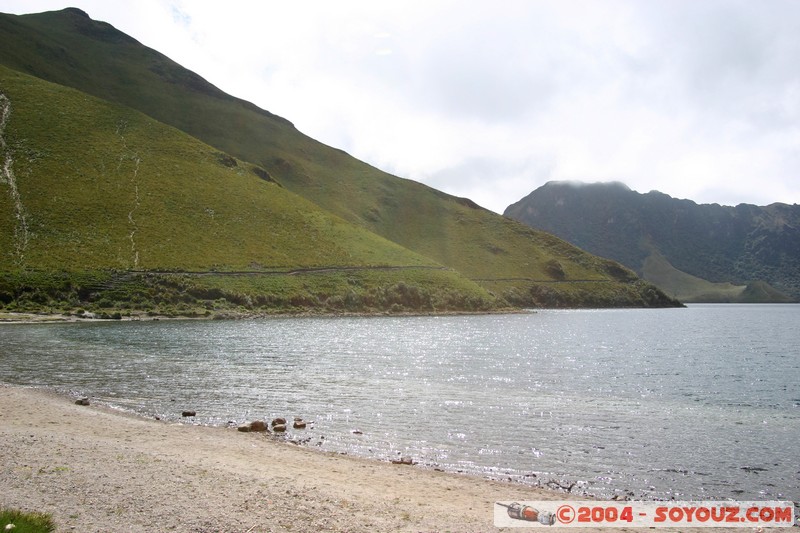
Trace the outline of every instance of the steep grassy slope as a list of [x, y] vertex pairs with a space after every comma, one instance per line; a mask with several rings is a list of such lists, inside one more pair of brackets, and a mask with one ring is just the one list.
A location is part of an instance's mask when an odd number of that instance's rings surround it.
[[747, 285], [735, 285], [729, 282], [721, 283], [714, 283], [683, 272], [673, 267], [659, 252], [654, 252], [645, 259], [642, 268], [643, 276], [677, 298], [686, 303], [699, 302], [713, 302], [722, 303], [735, 302], [740, 301]]
[[0, 257], [1, 266], [56, 268], [66, 265], [76, 268], [241, 270], [245, 269], [380, 265], [436, 265], [431, 261], [323, 211], [310, 202], [257, 175], [257, 168], [236, 160], [184, 134], [123, 106], [115, 105], [0, 67], [0, 86], [12, 108], [3, 134], [10, 154], [21, 208], [9, 209], [12, 195], [6, 195], [5, 228], [11, 228], [12, 217], [21, 214], [25, 229], [3, 232], [17, 235], [14, 254]]
[[[551, 305], [671, 305], [675, 303], [635, 280], [631, 272], [579, 250], [565, 242], [489, 212], [464, 199], [453, 197], [412, 181], [394, 177], [299, 133], [289, 122], [220, 91], [201, 78], [104, 23], [94, 21], [79, 10], [70, 10], [22, 16], [0, 15], [0, 61], [14, 68], [136, 109], [180, 129], [222, 151], [259, 166], [280, 184], [347, 220], [459, 272], [520, 305], [541, 305], [544, 300]], [[547, 299], [539, 298], [542, 284], [547, 284]]]
[[[778, 204], [762, 207], [744, 204], [733, 207], [703, 204], [672, 198], [656, 191], [640, 194], [619, 183], [582, 184], [563, 182], [550, 182], [506, 209], [506, 215], [543, 230], [552, 232], [587, 250], [617, 260], [640, 273], [648, 280], [685, 301], [788, 301], [800, 299], [800, 205]], [[757, 289], [746, 290], [745, 286], [753, 283]]]
[[[262, 169], [237, 160], [139, 112], [0, 66], [0, 163], [0, 271], [5, 272], [0, 287], [0, 302], [36, 301], [31, 295], [39, 291], [41, 300], [58, 292], [57, 302], [76, 304], [94, 290], [96, 302], [105, 298], [112, 308], [138, 294], [144, 308], [170, 292], [169, 286], [197, 289], [197, 300], [229, 299], [251, 308], [254, 299], [265, 307], [343, 307], [349, 293], [348, 310], [360, 310], [361, 297], [391, 292], [398, 286], [421, 288], [428, 299], [417, 302], [400, 297], [371, 302], [378, 309], [396, 304], [409, 309], [435, 307], [441, 296], [455, 308], [469, 300], [469, 307], [488, 308], [493, 298], [472, 282], [424, 257], [331, 214], [269, 180]], [[152, 276], [163, 271], [191, 271], [180, 279], [173, 275]], [[164, 301], [175, 303], [181, 290]], [[121, 275], [131, 271], [151, 274]]]

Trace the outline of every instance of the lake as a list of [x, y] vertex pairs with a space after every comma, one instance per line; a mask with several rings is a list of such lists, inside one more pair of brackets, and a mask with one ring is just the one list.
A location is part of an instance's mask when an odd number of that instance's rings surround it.
[[[284, 318], [232, 321], [183, 321], [101, 322], [0, 326], [0, 381], [72, 392], [118, 408], [169, 421], [227, 426], [255, 419], [299, 416], [312, 423], [307, 430], [289, 430], [286, 437], [311, 447], [384, 460], [408, 455], [422, 466], [549, 487], [572, 487], [572, 492], [607, 498], [615, 495], [646, 499], [800, 500], [800, 305], [692, 305], [685, 309], [641, 310], [549, 310], [513, 315], [347, 318]], [[198, 412], [192, 421], [180, 417], [185, 408]]]

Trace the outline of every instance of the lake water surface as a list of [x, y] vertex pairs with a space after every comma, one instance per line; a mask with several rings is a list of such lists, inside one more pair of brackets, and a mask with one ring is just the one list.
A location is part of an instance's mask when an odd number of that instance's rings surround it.
[[68, 391], [145, 415], [179, 421], [182, 409], [197, 410], [196, 423], [221, 425], [260, 418], [300, 416], [314, 424], [310, 429], [289, 431], [288, 437], [322, 449], [382, 459], [410, 456], [422, 465], [545, 486], [574, 484], [573, 491], [607, 498], [616, 494], [638, 498], [800, 500], [800, 305], [693, 305], [686, 309], [545, 311], [514, 315], [352, 318], [289, 318], [236, 321], [101, 322], [70, 324], [0, 326], [0, 381]]

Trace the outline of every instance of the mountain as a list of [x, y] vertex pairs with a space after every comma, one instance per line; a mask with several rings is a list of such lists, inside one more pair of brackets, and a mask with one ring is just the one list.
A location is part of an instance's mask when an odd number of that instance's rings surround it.
[[505, 215], [539, 229], [551, 232], [588, 251], [617, 260], [683, 301], [729, 301], [770, 302], [795, 301], [800, 299], [800, 206], [777, 203], [762, 207], [746, 204], [730, 207], [676, 199], [657, 191], [641, 194], [618, 182], [606, 183], [549, 182], [506, 209]]
[[[124, 308], [137, 298], [148, 308], [154, 305], [215, 308], [223, 300], [247, 307], [279, 308], [314, 307], [332, 310], [385, 309], [395, 305], [404, 310], [488, 309], [493, 306], [494, 297], [459, 274], [330, 213], [268, 179], [264, 170], [236, 159], [142, 113], [0, 66], [0, 142], [2, 167], [0, 185], [0, 304], [45, 303], [65, 308], [106, 300], [106, 308]], [[418, 293], [416, 302], [399, 293], [408, 290]]]
[[72, 8], [60, 11], [21, 16], [0, 15], [0, 64], [141, 112], [166, 125], [172, 126], [238, 161], [240, 166], [252, 166], [265, 178], [341, 219], [394, 243], [435, 264], [454, 270], [509, 304], [529, 306], [652, 306], [675, 305], [674, 301], [615, 262], [593, 256], [557, 238], [484, 210], [469, 200], [451, 196], [419, 183], [392, 176], [300, 133], [289, 121], [227, 94], [186, 69], [107, 24], [90, 19], [86, 13]]

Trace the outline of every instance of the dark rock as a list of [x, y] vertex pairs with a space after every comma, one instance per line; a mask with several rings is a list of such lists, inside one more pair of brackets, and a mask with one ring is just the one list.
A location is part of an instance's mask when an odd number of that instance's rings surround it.
[[250, 422], [249, 427], [250, 427], [250, 431], [257, 432], [264, 432], [268, 430], [267, 425], [265, 421], [258, 420]]
[[278, 425], [286, 425], [286, 419], [281, 417], [277, 417], [279, 418], [276, 418], [271, 421], [271, 425], [274, 427]]
[[182, 417], [192, 417], [196, 416], [196, 411], [192, 411], [186, 410], [188, 411], [182, 411]]
[[258, 167], [251, 167], [251, 171], [262, 180], [276, 184], [282, 187], [267, 171], [262, 168]]
[[277, 424], [272, 427], [273, 431], [277, 433], [281, 433], [286, 431], [286, 425], [284, 424]]
[[219, 163], [224, 166], [228, 168], [236, 168], [238, 165], [236, 159], [227, 154], [220, 152], [219, 151], [216, 155]]
[[251, 432], [251, 428], [250, 424], [246, 423], [242, 423], [244, 424], [239, 425], [237, 429], [241, 432]]

